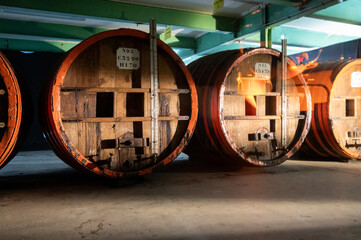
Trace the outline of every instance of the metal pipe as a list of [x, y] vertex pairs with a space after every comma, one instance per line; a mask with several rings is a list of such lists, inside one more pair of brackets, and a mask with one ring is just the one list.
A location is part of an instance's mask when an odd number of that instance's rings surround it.
[[151, 90], [151, 147], [152, 153], [156, 159], [159, 153], [159, 138], [158, 123], [159, 110], [158, 87], [158, 72], [157, 49], [157, 40], [156, 23], [156, 19], [150, 19], [150, 63], [150, 68]]
[[286, 95], [287, 91], [287, 41], [286, 39], [282, 39], [282, 70], [281, 97], [281, 107], [282, 111], [281, 116], [282, 126], [281, 135], [282, 133], [281, 142], [282, 146], [286, 147], [287, 145], [287, 99]]

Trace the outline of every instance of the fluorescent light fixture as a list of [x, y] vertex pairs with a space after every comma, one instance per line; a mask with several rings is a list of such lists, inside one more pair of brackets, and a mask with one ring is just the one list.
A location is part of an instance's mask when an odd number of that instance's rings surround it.
[[36, 41], [50, 42], [67, 43], [79, 44], [82, 40], [74, 39], [67, 39], [48, 37], [38, 36], [26, 35], [12, 34], [0, 33], [0, 38], [11, 39], [25, 40]]
[[303, 17], [298, 19], [297, 19], [282, 25], [282, 26], [313, 31], [321, 32], [329, 34], [333, 34], [347, 36], [356, 36], [361, 37], [361, 26], [353, 24], [342, 23], [333, 21], [319, 19], [307, 17]]
[[20, 15], [24, 18], [29, 17], [33, 19], [42, 19], [40, 18], [47, 19], [52, 18], [52, 19], [56, 18], [57, 19], [67, 20], [78, 21], [85, 21], [86, 19], [84, 16], [78, 15], [60, 13], [52, 12], [37, 10], [33, 10], [14, 7], [12, 7], [0, 6], [0, 15], [4, 15], [3, 17], [15, 15]]
[[[287, 47], [288, 49], [303, 52], [310, 51], [316, 49], [317, 49], [317, 47], [315, 48], [305, 47], [289, 45]], [[260, 47], [260, 43], [255, 41], [250, 41], [238, 40], [234, 40], [234, 42], [239, 43], [237, 44], [251, 46]], [[272, 43], [272, 48], [279, 49], [281, 48], [281, 44], [276, 43]]]
[[25, 54], [29, 54], [34, 53], [34, 51], [19, 51]]

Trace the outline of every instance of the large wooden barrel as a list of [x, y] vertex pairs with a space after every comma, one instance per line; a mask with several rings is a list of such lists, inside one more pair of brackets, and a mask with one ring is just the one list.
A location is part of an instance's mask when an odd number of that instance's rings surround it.
[[[288, 78], [285, 82], [285, 89], [284, 100], [288, 102], [284, 106], [286, 115], [282, 115], [281, 103], [282, 99], [282, 86], [281, 82], [282, 64], [280, 52], [272, 49], [259, 48], [257, 49], [244, 49], [221, 52], [204, 57], [188, 65], [196, 84], [199, 102], [199, 115], [195, 133], [186, 151], [192, 158], [192, 155], [206, 159], [211, 159], [226, 166], [241, 166], [245, 163], [258, 166], [271, 166], [280, 164], [298, 150], [306, 135], [310, 125], [311, 109], [310, 95], [303, 76], [297, 73], [290, 67], [296, 65], [291, 59], [287, 57], [288, 73]], [[282, 143], [282, 120], [286, 124]]]
[[[157, 39], [158, 75], [159, 116], [158, 126], [151, 124], [152, 111], [156, 111], [151, 105], [150, 54], [150, 35], [144, 32], [128, 29], [120, 29], [100, 33], [88, 38], [72, 49], [65, 56], [54, 77], [50, 80], [45, 88], [42, 113], [45, 136], [58, 156], [67, 163], [76, 168], [108, 177], [115, 178], [132, 175], [143, 175], [171, 162], [180, 153], [189, 140], [194, 130], [197, 116], [197, 97], [194, 82], [187, 68], [178, 56], [173, 52], [171, 48], [161, 41]], [[158, 140], [159, 144], [152, 145], [154, 140]]]
[[305, 78], [309, 86], [312, 98], [313, 107], [311, 128], [309, 133], [302, 148], [303, 152], [313, 155], [329, 158], [356, 158], [361, 159], [361, 59], [356, 60], [320, 62], [316, 68], [310, 69], [304, 72]]
[[20, 143], [19, 139], [19, 135], [23, 124], [23, 107], [22, 96], [18, 80], [12, 67], [4, 55], [0, 51], [0, 104], [1, 108], [0, 113], [0, 169], [13, 158], [17, 151]]

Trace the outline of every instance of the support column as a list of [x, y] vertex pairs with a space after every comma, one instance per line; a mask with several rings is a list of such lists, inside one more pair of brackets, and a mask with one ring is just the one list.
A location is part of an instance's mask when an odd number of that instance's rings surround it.
[[270, 27], [268, 27], [268, 5], [263, 5], [261, 8], [261, 21], [260, 38], [260, 43], [261, 47], [273, 48], [272, 47], [272, 28]]

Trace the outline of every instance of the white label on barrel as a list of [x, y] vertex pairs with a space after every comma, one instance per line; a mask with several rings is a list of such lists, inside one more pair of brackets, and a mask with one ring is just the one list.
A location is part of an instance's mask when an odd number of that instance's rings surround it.
[[271, 73], [271, 69], [270, 64], [266, 63], [256, 63], [255, 66], [255, 77], [257, 78], [261, 78], [266, 80], [270, 79]]
[[130, 48], [118, 48], [117, 51], [117, 65], [119, 69], [128, 69], [135, 70], [139, 68], [140, 66], [140, 56], [139, 51], [138, 49]]
[[361, 87], [361, 72], [353, 72], [351, 75], [351, 87]]

